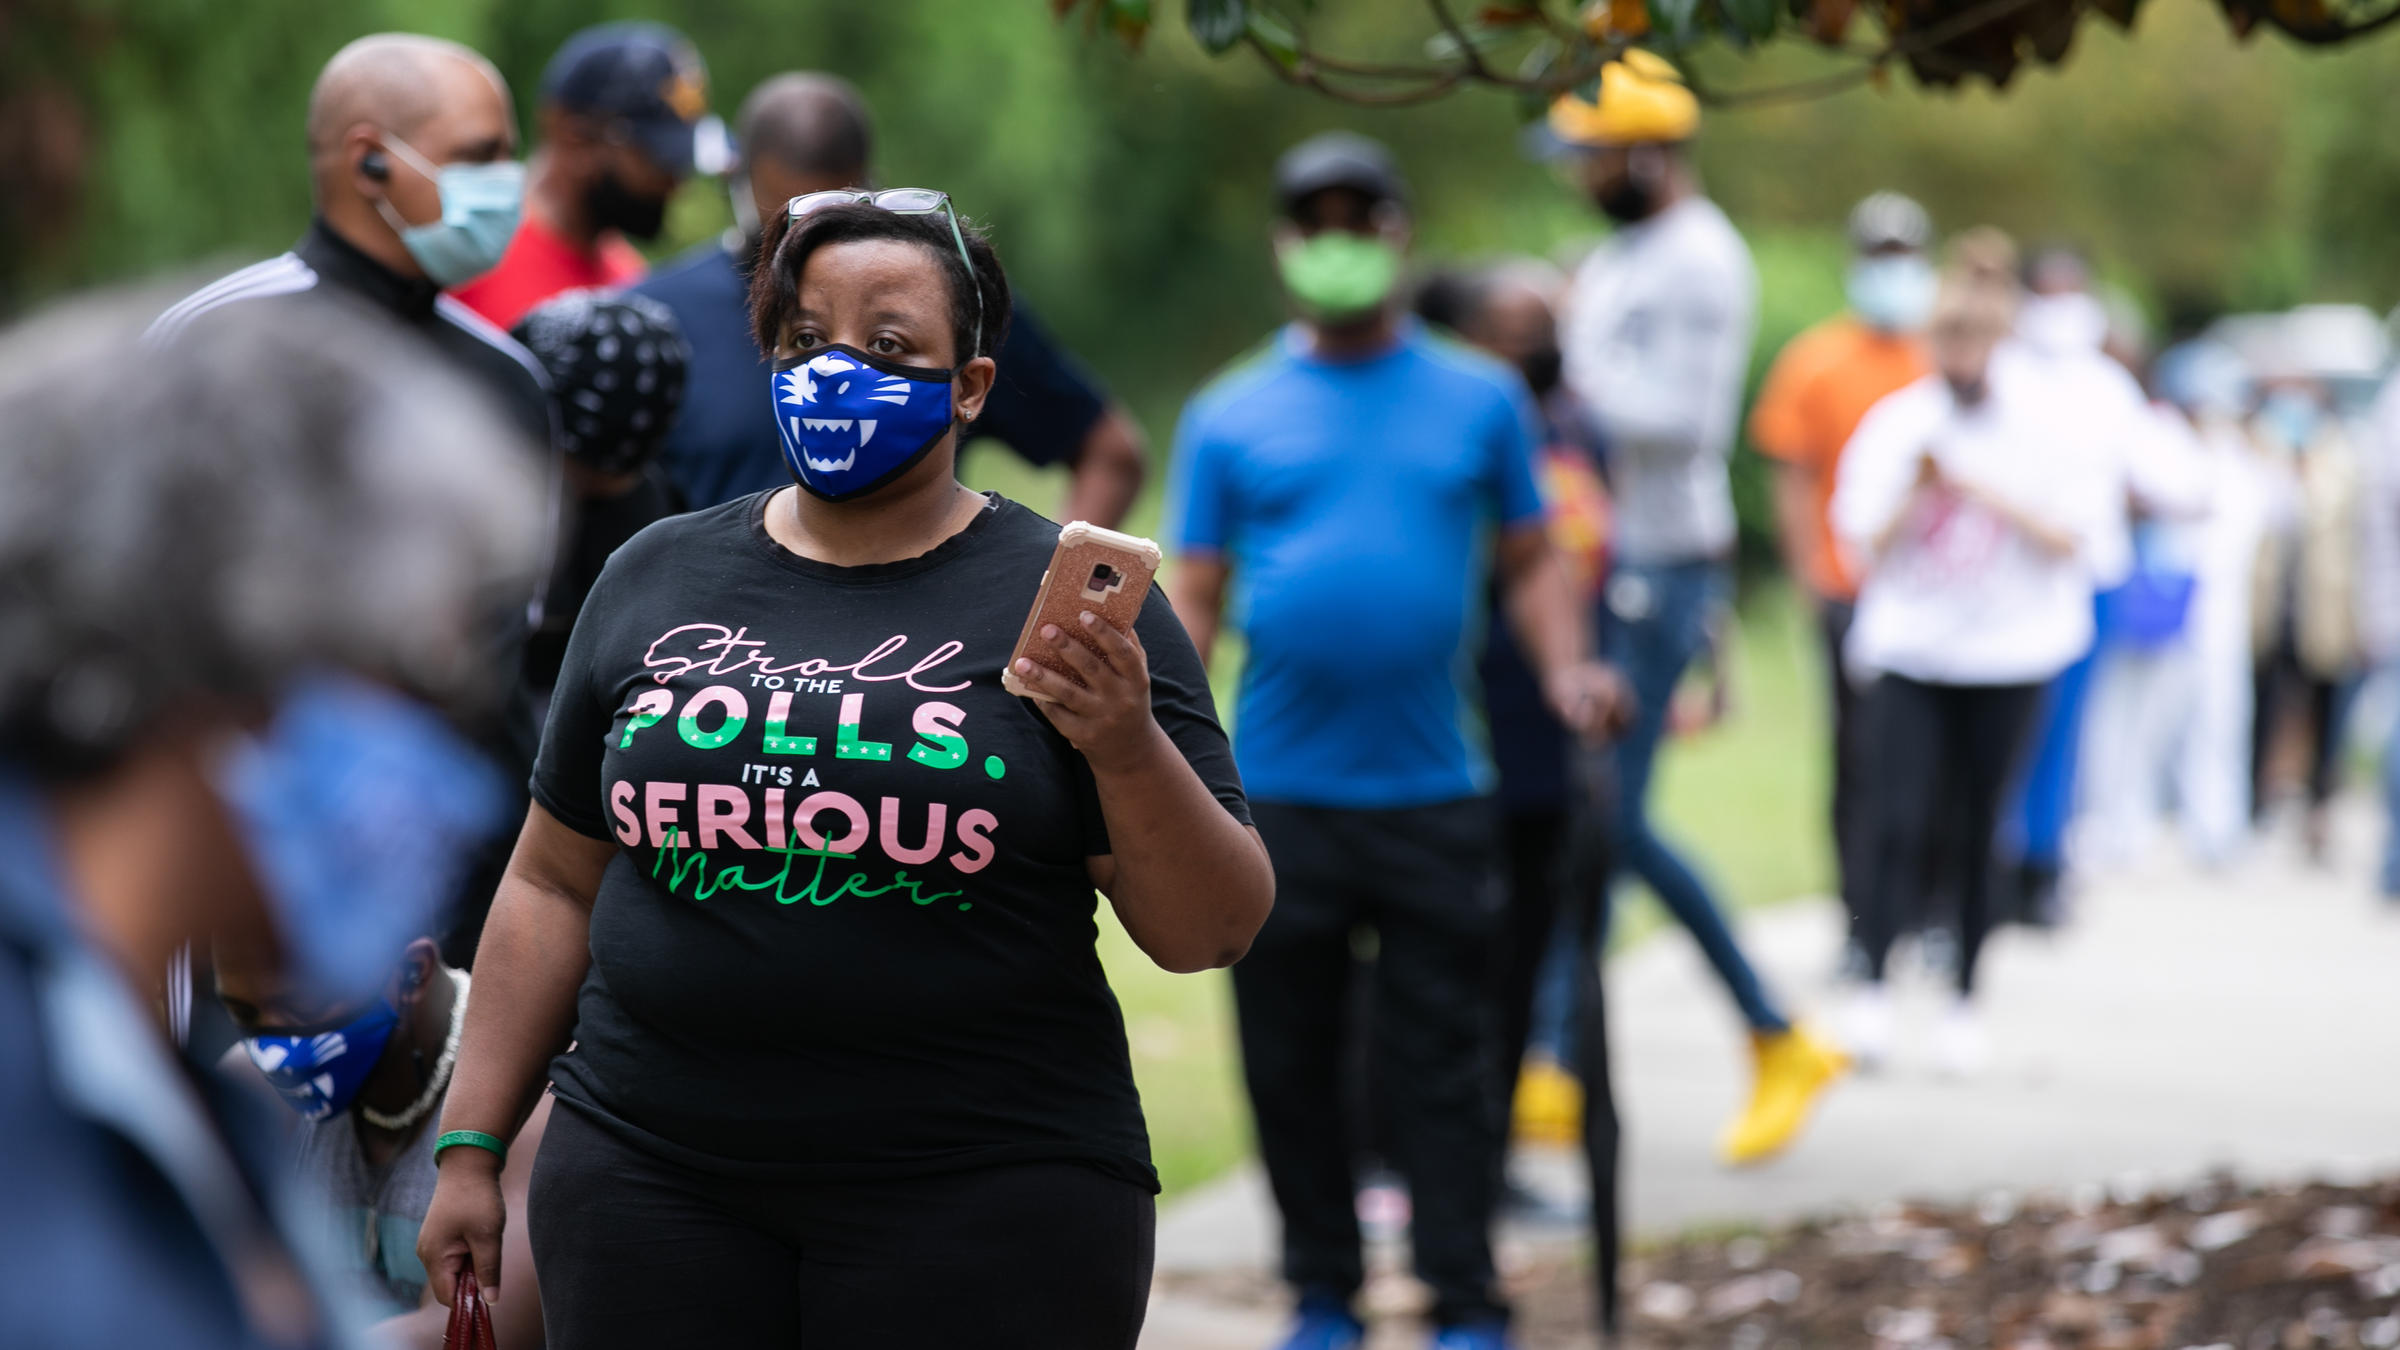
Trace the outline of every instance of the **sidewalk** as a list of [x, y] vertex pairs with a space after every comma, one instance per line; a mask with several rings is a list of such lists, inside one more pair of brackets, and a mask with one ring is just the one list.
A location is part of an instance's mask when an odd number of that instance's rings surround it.
[[[2356, 812], [2344, 817], [2335, 868], [2309, 869], [2273, 843], [2242, 868], [2215, 877], [2172, 866], [2107, 880], [2079, 897], [2074, 925], [2056, 937], [2012, 929], [1993, 940], [1982, 968], [1991, 1060], [1979, 1078], [1957, 1083], [1933, 1075], [1924, 1036], [1941, 994], [1920, 976], [1900, 986], [1903, 1037], [1885, 1073], [1837, 1087], [1810, 1131], [1788, 1155], [1760, 1169], [1731, 1174], [1714, 1163], [1713, 1138], [1745, 1087], [1739, 1025], [1692, 943], [1671, 930], [1610, 966], [1609, 996], [1620, 1105], [1626, 1121], [1625, 1191], [1628, 1228], [1638, 1238], [1709, 1226], [1751, 1226], [1906, 1197], [1965, 1199], [1984, 1191], [2181, 1180], [2221, 1165], [2255, 1180], [2400, 1170], [2400, 912], [2368, 893], [2374, 822]], [[1252, 1350], [1269, 1344], [1284, 1315], [1271, 1281], [1275, 1222], [1261, 1176], [1249, 1167], [1174, 1203], [1160, 1215], [1157, 1288], [1144, 1350]], [[1837, 908], [1823, 901], [1784, 905], [1743, 926], [1744, 943], [1773, 984], [1804, 1005], [1824, 1000], [1842, 926]], [[1506, 1233], [1503, 1262], [1560, 1258], [1572, 1234]], [[1520, 1170], [1548, 1191], [1581, 1187], [1566, 1155], [1523, 1156]], [[1422, 1345], [1421, 1337], [1378, 1335], [1374, 1348]]]

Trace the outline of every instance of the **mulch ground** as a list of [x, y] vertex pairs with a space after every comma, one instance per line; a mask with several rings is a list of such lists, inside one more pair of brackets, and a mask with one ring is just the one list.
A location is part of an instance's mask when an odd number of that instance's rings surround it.
[[[2371, 1184], [2245, 1188], [2219, 1177], [2175, 1193], [2126, 1195], [2095, 1187], [2074, 1195], [1992, 1196], [1962, 1207], [1895, 1205], [1760, 1234], [1688, 1240], [1637, 1253], [1625, 1270], [1625, 1350], [2182, 1350], [2387, 1350], [2400, 1345], [2400, 1177]], [[1518, 1272], [1520, 1328], [1526, 1350], [1590, 1346], [1588, 1274], [1570, 1262]]]

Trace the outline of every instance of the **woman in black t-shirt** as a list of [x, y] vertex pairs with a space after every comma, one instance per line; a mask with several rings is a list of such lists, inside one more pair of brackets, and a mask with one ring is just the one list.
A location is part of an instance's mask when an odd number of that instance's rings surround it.
[[617, 551], [591, 592], [567, 649], [532, 786], [534, 804], [482, 938], [475, 999], [441, 1126], [452, 1133], [419, 1251], [443, 1302], [469, 1263], [487, 1291], [499, 1283], [500, 1153], [549, 1080], [560, 1103], [537, 1158], [529, 1215], [553, 1347], [684, 1345], [854, 1347], [1132, 1347], [1147, 1298], [1155, 1184], [1118, 1010], [1094, 951], [1096, 886], [1145, 953], [1178, 972], [1231, 964], [1265, 918], [1273, 888], [1198, 658], [1175, 616], [1155, 591], [1129, 634], [1085, 616], [1105, 657], [1046, 629], [1083, 684], [1019, 665], [1059, 703], [1014, 698], [999, 679], [1058, 535], [1051, 521], [955, 481], [957, 433], [989, 395], [1008, 291], [996, 256], [934, 193], [800, 199], [764, 240], [752, 304], [795, 485], [652, 525]]

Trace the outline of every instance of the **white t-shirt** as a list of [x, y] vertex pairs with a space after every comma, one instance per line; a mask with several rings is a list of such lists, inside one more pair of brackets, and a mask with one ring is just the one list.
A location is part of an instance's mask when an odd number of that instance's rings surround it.
[[[2120, 421], [2095, 419], [2074, 390], [2044, 377], [2042, 365], [2005, 350], [1994, 357], [1984, 402], [1962, 409], [1940, 375], [1926, 376], [1881, 400], [1865, 416], [1842, 455], [1830, 515], [1863, 580], [1845, 655], [1852, 676], [1863, 680], [1886, 672], [1937, 685], [1992, 685], [2043, 682], [2082, 656], [2094, 638], [2092, 552], [2122, 513], [2121, 480], [2100, 438]], [[1947, 487], [1919, 487], [1919, 460], [1930, 453], [1950, 480], [1972, 485], [2079, 541], [2066, 556], [2047, 552], [1998, 512]], [[1897, 526], [1879, 558], [1872, 545], [1896, 520]]]
[[1564, 381], [1591, 411], [1608, 444], [1616, 523], [1615, 554], [1629, 562], [1667, 563], [1721, 556], [1732, 548], [1736, 527], [1727, 471], [1755, 324], [1757, 281], [1748, 249], [1720, 209], [1704, 198], [1691, 196], [1643, 222], [1623, 227], [1592, 253], [1576, 271], [1560, 331]]

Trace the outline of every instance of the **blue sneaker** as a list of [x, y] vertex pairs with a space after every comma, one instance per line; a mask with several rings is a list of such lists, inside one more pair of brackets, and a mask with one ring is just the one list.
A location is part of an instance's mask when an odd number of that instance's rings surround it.
[[1275, 1350], [1359, 1350], [1364, 1338], [1364, 1326], [1350, 1310], [1346, 1301], [1325, 1296], [1310, 1295], [1302, 1298], [1298, 1307], [1293, 1328]]
[[1447, 1327], [1440, 1331], [1433, 1340], [1431, 1350], [1514, 1350], [1504, 1323], [1491, 1322]]

